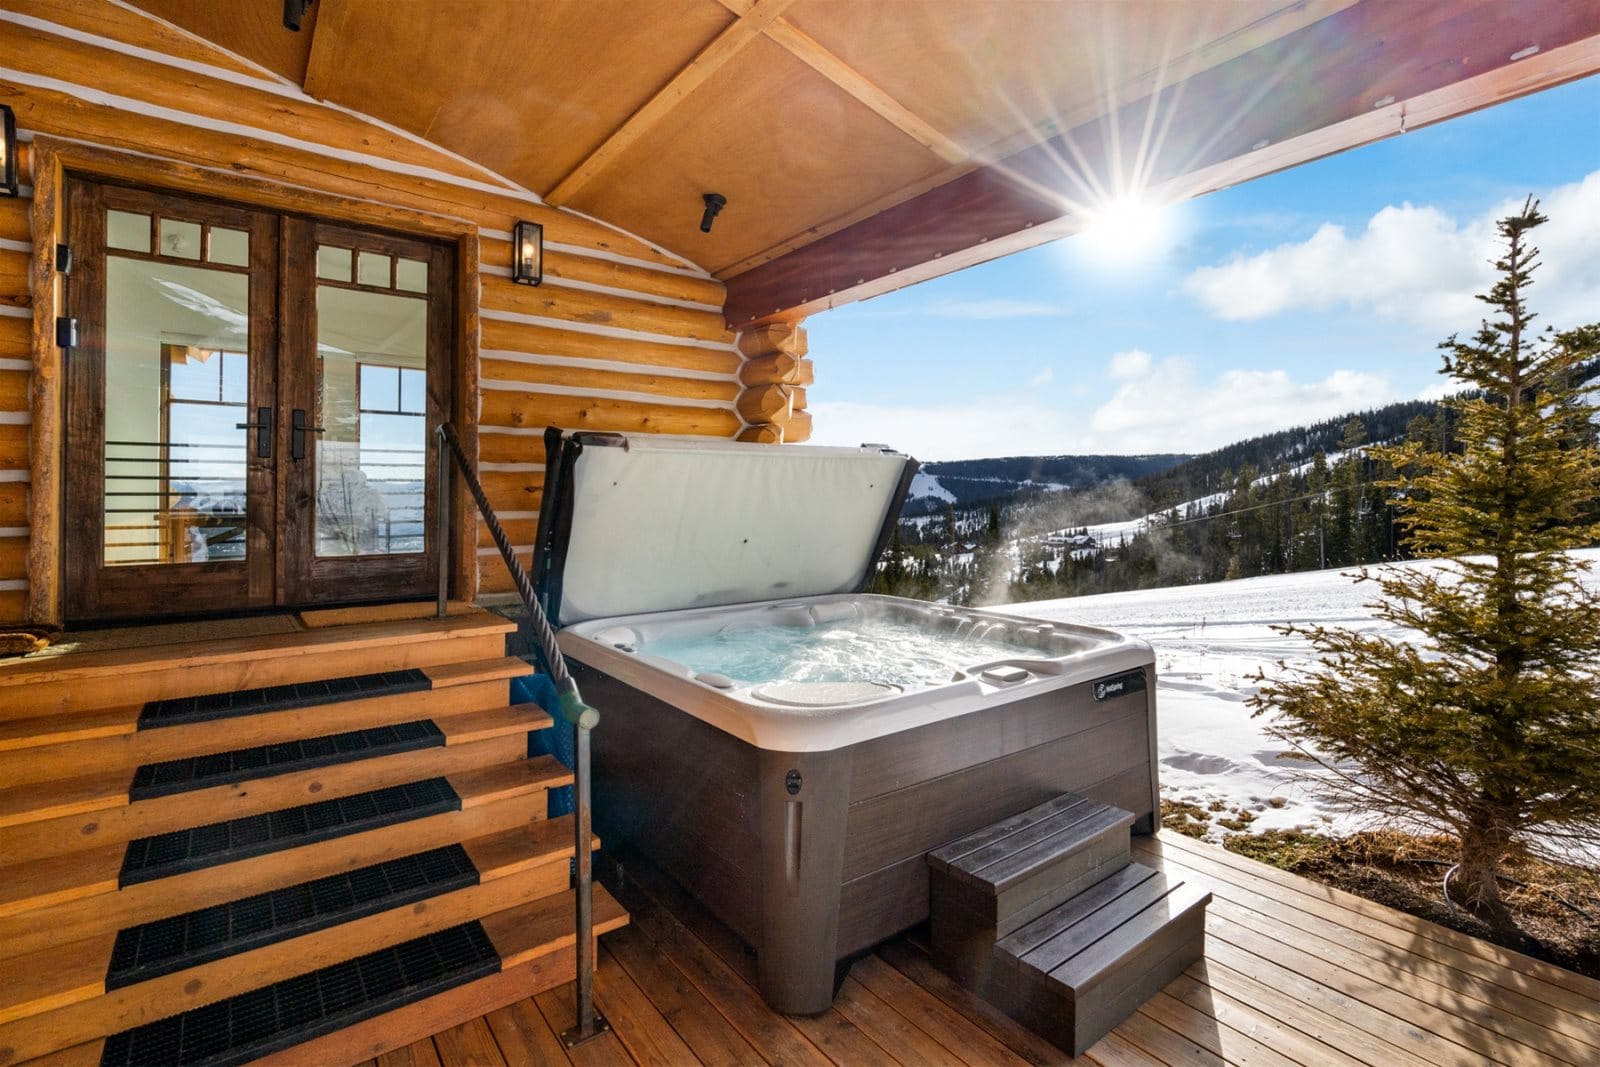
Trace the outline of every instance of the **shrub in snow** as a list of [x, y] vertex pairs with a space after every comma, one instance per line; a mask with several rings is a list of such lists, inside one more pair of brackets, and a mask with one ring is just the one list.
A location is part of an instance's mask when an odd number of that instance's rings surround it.
[[1458, 452], [1440, 453], [1421, 441], [1375, 451], [1398, 472], [1388, 486], [1400, 502], [1416, 554], [1450, 560], [1441, 568], [1394, 567], [1356, 580], [1375, 580], [1383, 592], [1377, 616], [1421, 635], [1414, 641], [1318, 626], [1286, 629], [1306, 636], [1322, 657], [1320, 664], [1265, 683], [1251, 703], [1255, 714], [1277, 710], [1273, 733], [1309, 753], [1334, 774], [1319, 778], [1347, 804], [1449, 832], [1459, 841], [1458, 865], [1445, 887], [1505, 935], [1517, 933], [1496, 881], [1504, 860], [1518, 848], [1600, 844], [1600, 595], [1581, 584], [1582, 564], [1567, 551], [1600, 540], [1600, 448], [1596, 448], [1592, 381], [1583, 381], [1600, 349], [1600, 325], [1535, 336], [1523, 295], [1538, 263], [1526, 234], [1546, 221], [1533, 200], [1497, 225], [1504, 245], [1499, 281], [1482, 298], [1493, 311], [1469, 342], [1453, 336], [1442, 344], [1444, 373], [1469, 385], [1469, 391], [1448, 402], [1459, 412]]

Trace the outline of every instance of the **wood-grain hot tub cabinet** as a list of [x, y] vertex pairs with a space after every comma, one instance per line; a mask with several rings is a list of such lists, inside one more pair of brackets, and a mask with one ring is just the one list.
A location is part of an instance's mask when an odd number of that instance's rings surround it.
[[[586, 698], [603, 716], [592, 740], [596, 825], [633, 843], [732, 928], [757, 954], [761, 993], [779, 1011], [810, 1015], [830, 1007], [839, 963], [928, 918], [928, 850], [1069, 790], [1135, 812], [1135, 832], [1151, 833], [1157, 804], [1154, 661], [1148, 645], [1109, 631], [864, 594], [916, 465], [886, 448], [772, 447], [656, 437], [579, 434], [550, 442], [551, 467], [535, 565], [541, 592]], [[958, 636], [989, 625], [1027, 652], [965, 664], [948, 681], [911, 690], [869, 681], [742, 685], [648, 653], [653, 640], [774, 627], [806, 627], [886, 617]]]

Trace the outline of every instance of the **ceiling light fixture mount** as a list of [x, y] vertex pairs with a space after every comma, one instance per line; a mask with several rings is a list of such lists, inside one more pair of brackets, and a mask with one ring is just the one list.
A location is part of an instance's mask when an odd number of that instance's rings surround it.
[[709, 192], [702, 195], [704, 210], [700, 222], [700, 231], [704, 233], [710, 233], [714, 220], [727, 204], [727, 198], [719, 193]]

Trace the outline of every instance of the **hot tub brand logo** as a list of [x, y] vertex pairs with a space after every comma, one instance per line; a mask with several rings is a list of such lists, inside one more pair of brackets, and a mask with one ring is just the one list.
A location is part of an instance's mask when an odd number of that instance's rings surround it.
[[1095, 701], [1101, 701], [1145, 689], [1145, 677], [1143, 671], [1138, 670], [1094, 682], [1092, 689]]

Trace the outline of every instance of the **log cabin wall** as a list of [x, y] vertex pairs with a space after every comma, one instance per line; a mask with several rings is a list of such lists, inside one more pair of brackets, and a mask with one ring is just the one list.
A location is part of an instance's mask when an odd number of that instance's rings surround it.
[[[497, 175], [392, 127], [314, 100], [280, 77], [157, 19], [103, 0], [0, 0], [0, 102], [14, 108], [22, 146], [22, 196], [0, 199], [0, 623], [54, 623], [60, 619], [59, 530], [62, 356], [52, 342], [61, 284], [50, 263], [60, 226], [57, 195], [62, 170], [81, 169], [178, 190], [457, 240], [460, 276], [457, 392], [476, 407], [455, 414], [474, 438], [485, 488], [516, 544], [531, 546], [543, 477], [542, 428], [617, 430], [737, 437], [748, 425], [739, 413], [742, 357], [723, 319], [724, 287], [697, 266], [581, 213], [549, 207]], [[544, 283], [536, 288], [511, 283], [509, 232], [518, 218], [544, 225]], [[478, 531], [476, 553], [463, 545], [456, 575], [483, 595], [511, 590], [510, 581], [485, 531]]]

